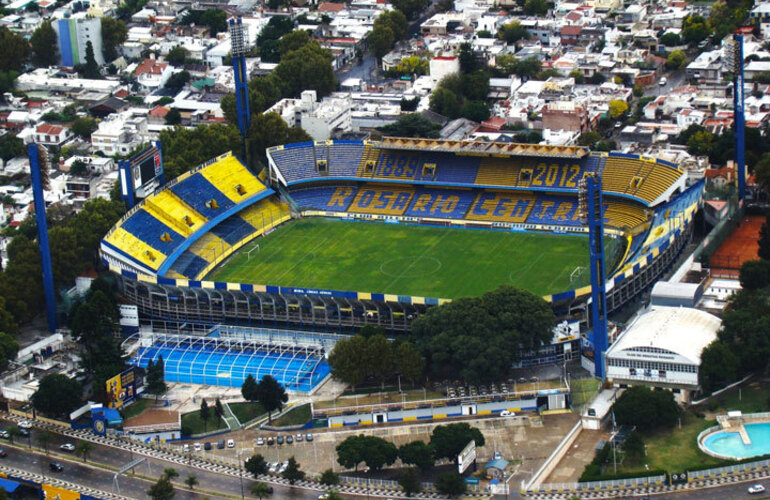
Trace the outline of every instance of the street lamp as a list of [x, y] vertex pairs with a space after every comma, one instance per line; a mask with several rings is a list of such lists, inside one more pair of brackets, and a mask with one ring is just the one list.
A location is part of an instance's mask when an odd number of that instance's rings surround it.
[[242, 464], [241, 455], [244, 450], [242, 449], [237, 451], [237, 455], [239, 467], [238, 466], [239, 472], [239, 476], [241, 495], [242, 500], [244, 499], [244, 495], [243, 474], [243, 469]]

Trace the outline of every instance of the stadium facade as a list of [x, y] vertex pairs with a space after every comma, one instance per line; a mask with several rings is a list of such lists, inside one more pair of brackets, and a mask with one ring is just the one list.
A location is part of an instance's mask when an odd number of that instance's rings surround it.
[[[242, 247], [293, 218], [314, 216], [464, 228], [543, 232], [557, 234], [585, 232], [579, 211], [578, 182], [588, 171], [602, 174], [606, 233], [624, 241], [625, 251], [608, 275], [607, 286], [608, 310], [613, 311], [649, 287], [674, 261], [691, 234], [693, 217], [702, 203], [703, 182], [687, 187], [685, 173], [672, 163], [649, 157], [616, 153], [591, 153], [587, 148], [417, 139], [387, 138], [382, 141], [320, 141], [273, 147], [267, 151], [269, 166], [266, 176], [256, 177], [234, 155], [224, 154], [164, 185], [125, 215], [102, 240], [101, 256], [119, 278], [124, 297], [138, 306], [141, 319], [171, 328], [228, 325], [301, 328], [345, 332], [372, 323], [396, 332], [409, 330], [411, 320], [446, 300], [439, 297], [387, 294], [377, 290], [358, 291], [317, 289], [310, 283], [297, 283], [293, 286], [206, 281], [208, 275]], [[559, 318], [583, 318], [590, 290], [589, 286], [545, 296]]]

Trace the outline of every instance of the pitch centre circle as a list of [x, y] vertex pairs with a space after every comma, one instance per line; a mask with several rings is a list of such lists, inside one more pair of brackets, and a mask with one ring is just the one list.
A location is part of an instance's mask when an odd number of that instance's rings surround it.
[[395, 278], [404, 277], [421, 277], [433, 274], [439, 271], [442, 266], [441, 261], [434, 257], [416, 256], [403, 256], [387, 260], [380, 265], [380, 270], [384, 275]]

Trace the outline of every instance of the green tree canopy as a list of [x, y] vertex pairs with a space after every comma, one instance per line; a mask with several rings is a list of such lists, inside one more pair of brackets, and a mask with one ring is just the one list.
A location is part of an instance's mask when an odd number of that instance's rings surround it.
[[667, 390], [652, 390], [645, 386], [634, 386], [627, 389], [617, 400], [612, 407], [617, 423], [621, 425], [634, 425], [641, 431], [647, 432], [662, 427], [672, 427], [676, 424], [680, 411], [672, 392]]
[[517, 19], [502, 26], [501, 27], [498, 32], [498, 37], [507, 43], [512, 44], [517, 42], [520, 40], [527, 40], [530, 38], [530, 34], [526, 29]]
[[264, 375], [257, 385], [257, 400], [265, 409], [268, 413], [268, 419], [271, 421], [273, 411], [282, 409], [284, 404], [289, 400], [285, 390], [273, 376], [269, 375]]
[[254, 374], [249, 374], [244, 381], [241, 388], [241, 393], [245, 400], [252, 402], [257, 401], [258, 397], [257, 391], [258, 389], [257, 383], [253, 375]]
[[71, 379], [61, 374], [45, 375], [40, 381], [37, 391], [31, 397], [32, 403], [36, 410], [46, 415], [53, 417], [58, 417], [67, 416], [81, 405], [82, 397], [82, 388], [80, 384], [77, 380]]
[[102, 46], [105, 60], [109, 62], [118, 58], [117, 48], [124, 43], [127, 39], [128, 30], [125, 22], [120, 19], [107, 16], [101, 17], [102, 41]]
[[319, 481], [322, 485], [333, 486], [339, 485], [340, 481], [339, 474], [335, 473], [332, 469], [326, 469], [321, 475]]
[[415, 345], [409, 342], [404, 342], [397, 346], [395, 355], [396, 367], [397, 372], [400, 373], [404, 381], [415, 383], [421, 379], [425, 368], [425, 360]]
[[441, 493], [451, 497], [456, 497], [462, 495], [466, 492], [467, 486], [462, 477], [456, 471], [450, 471], [440, 474], [437, 478], [435, 484], [437, 490]]
[[526, 0], [524, 7], [525, 12], [527, 15], [538, 16], [544, 16], [548, 11], [548, 3], [544, 0]]
[[407, 19], [411, 19], [416, 14], [425, 8], [429, 4], [429, 0], [393, 0], [391, 3], [395, 9], [399, 10], [404, 14]]
[[173, 66], [183, 66], [186, 60], [189, 56], [189, 50], [182, 46], [175, 46], [170, 50], [166, 56], [166, 61]]
[[760, 229], [758, 255], [761, 259], [766, 261], [770, 261], [770, 214], [768, 214], [765, 220]]
[[284, 97], [297, 97], [303, 90], [315, 90], [320, 98], [326, 96], [336, 88], [337, 81], [331, 65], [332, 56], [329, 50], [323, 48], [314, 40], [295, 50], [288, 52], [282, 56], [280, 64], [275, 68], [274, 73], [282, 85]]
[[265, 150], [270, 147], [281, 144], [309, 141], [313, 139], [300, 127], [289, 127], [283, 119], [278, 114], [274, 113], [265, 113], [256, 115], [252, 115], [251, 126], [249, 129], [246, 140], [248, 149], [253, 157], [255, 156], [266, 165]]
[[91, 134], [98, 129], [98, 125], [95, 119], [88, 117], [77, 117], [73, 122], [71, 127], [71, 131], [76, 135], [84, 139], [90, 140]]
[[531, 293], [508, 286], [502, 286], [495, 290], [486, 293], [481, 297], [463, 298], [429, 309], [427, 313], [413, 322], [412, 330], [418, 345], [426, 356], [429, 372], [435, 377], [461, 377], [472, 383], [498, 379], [509, 371], [512, 362], [518, 359], [521, 352], [534, 349], [551, 341], [554, 321], [553, 311], [543, 299]]
[[725, 386], [739, 378], [739, 358], [733, 351], [731, 346], [725, 342], [715, 340], [703, 349], [701, 356], [701, 364], [698, 371], [699, 383], [703, 391], [708, 393]]
[[146, 373], [145, 388], [146, 392], [149, 394], [155, 395], [157, 401], [157, 397], [163, 394], [167, 391], [167, 386], [165, 382], [165, 372], [164, 361], [161, 355], [156, 362], [148, 365]]
[[705, 39], [712, 34], [712, 30], [710, 24], [702, 15], [694, 14], [687, 17], [684, 21], [681, 34], [684, 41], [688, 43], [697, 43]]
[[392, 31], [396, 41], [404, 38], [407, 32], [408, 26], [408, 22], [404, 13], [398, 10], [384, 11], [374, 22], [374, 28], [381, 26], [389, 27]]
[[0, 46], [2, 49], [0, 52], [0, 71], [6, 72], [11, 71], [19, 72], [22, 71], [31, 51], [30, 45], [24, 37], [17, 35], [9, 30], [5, 27], [0, 27]]
[[398, 455], [403, 463], [417, 466], [421, 470], [426, 471], [433, 467], [434, 463], [434, 450], [431, 445], [419, 440], [404, 444], [398, 448]]
[[686, 54], [681, 50], [673, 50], [668, 56], [666, 62], [666, 66], [668, 69], [677, 70], [683, 69], [687, 62]]
[[188, 10], [181, 23], [188, 25], [193, 24], [209, 27], [210, 37], [216, 37], [217, 33], [223, 32], [227, 31], [227, 13], [220, 9], [195, 10]]
[[419, 471], [415, 467], [410, 467], [400, 473], [398, 480], [399, 484], [404, 490], [407, 497], [411, 497], [412, 495], [421, 491], [422, 487]]
[[179, 125], [182, 119], [180, 111], [176, 107], [170, 108], [165, 117], [165, 123], [168, 125]]
[[444, 458], [451, 460], [455, 460], [460, 452], [473, 440], [478, 448], [485, 445], [485, 438], [479, 429], [471, 426], [466, 423], [454, 423], [456, 424], [440, 425], [435, 427], [431, 435], [430, 444], [434, 452], [434, 458], [437, 460]]
[[167, 178], [172, 179], [212, 158], [239, 147], [240, 137], [236, 127], [222, 124], [200, 125], [193, 129], [178, 127], [161, 131], [159, 135], [163, 145], [164, 167]]
[[386, 465], [390, 465], [394, 463], [398, 456], [398, 450], [394, 444], [381, 438], [374, 436], [359, 435], [357, 436], [350, 436], [336, 446], [337, 458], [339, 464], [344, 467], [357, 469], [358, 465], [363, 462], [372, 470], [378, 470]]
[[670, 32], [666, 32], [659, 38], [659, 42], [664, 45], [668, 47], [677, 46], [682, 44], [682, 39], [678, 33]]
[[164, 473], [158, 480], [146, 493], [152, 500], [172, 500], [176, 494], [169, 478]]
[[78, 70], [83, 78], [92, 79], [101, 79], [100, 67], [96, 61], [93, 46], [90, 40], [86, 42], [85, 61]]
[[258, 478], [259, 476], [267, 473], [268, 467], [267, 462], [261, 454], [255, 454], [245, 461], [244, 466], [246, 471], [254, 476], [254, 478]]
[[47, 67], [55, 65], [58, 61], [57, 35], [52, 26], [50, 21], [46, 20], [35, 30], [30, 39], [30, 43], [32, 51], [32, 61], [35, 66], [40, 67]]
[[289, 484], [294, 485], [296, 481], [304, 479], [305, 473], [299, 469], [301, 468], [293, 455], [288, 461], [286, 469], [280, 475], [285, 479], [289, 481]]
[[[9, 361], [15, 360], [17, 354], [19, 349], [19, 344], [10, 334], [0, 331], [0, 371], [3, 371], [7, 368]], [[4, 315], [8, 315], [8, 312], [2, 311]]]
[[438, 132], [442, 128], [437, 124], [432, 122], [418, 113], [412, 113], [400, 116], [396, 122], [376, 129], [388, 136], [402, 137], [439, 138]]
[[376, 26], [368, 35], [367, 40], [370, 47], [376, 58], [379, 60], [392, 49], [396, 40], [395, 35], [390, 27], [381, 25], [382, 26]]
[[756, 290], [766, 288], [770, 283], [770, 260], [761, 259], [763, 260], [753, 260], [744, 262], [740, 270], [740, 283], [742, 288], [746, 290]]

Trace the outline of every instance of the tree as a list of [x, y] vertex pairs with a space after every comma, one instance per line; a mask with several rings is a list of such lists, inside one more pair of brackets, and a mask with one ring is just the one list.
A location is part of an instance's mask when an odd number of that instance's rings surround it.
[[209, 407], [205, 399], [202, 399], [201, 405], [200, 408], [200, 417], [204, 424], [204, 431], [205, 431], [207, 427], [207, 423], [210, 416], [210, 415]]
[[709, 154], [714, 142], [714, 137], [712, 133], [706, 130], [699, 131], [692, 135], [687, 142], [687, 149], [690, 154], [698, 156], [705, 156]]
[[365, 365], [368, 371], [368, 375], [379, 381], [382, 381], [393, 373], [394, 360], [393, 357], [393, 352], [391, 344], [384, 335], [379, 334], [368, 338], [367, 343], [366, 353], [363, 359]]
[[181, 123], [182, 118], [180, 112], [176, 107], [171, 107], [167, 113], [165, 119], [165, 123], [168, 125], [177, 125]]
[[679, 70], [683, 69], [687, 61], [686, 56], [684, 52], [680, 50], [673, 50], [668, 56], [666, 62], [666, 68], [673, 70]]
[[350, 436], [336, 446], [338, 463], [344, 467], [357, 469], [358, 465], [363, 461], [371, 470], [378, 470], [387, 465], [393, 464], [398, 457], [398, 450], [394, 444], [376, 436], [371, 436], [359, 435], [357, 436]]
[[606, 80], [606, 78], [602, 73], [598, 72], [596, 72], [587, 79], [587, 83], [594, 85], [599, 85], [603, 84]]
[[37, 390], [31, 397], [32, 404], [36, 410], [46, 415], [54, 417], [67, 416], [81, 405], [82, 397], [82, 388], [79, 382], [62, 374], [53, 374], [45, 376], [41, 379]]
[[433, 449], [434, 453], [434, 458], [437, 460], [444, 458], [451, 460], [455, 460], [459, 454], [468, 444], [472, 439], [476, 446], [480, 447], [484, 446], [485, 442], [484, 436], [478, 428], [472, 427], [466, 423], [455, 423], [457, 424], [442, 425], [436, 426], [431, 434], [430, 445]]
[[89, 456], [94, 447], [92, 443], [88, 441], [80, 440], [76, 446], [74, 451], [76, 455], [82, 458], [84, 463], [87, 462]]
[[454, 93], [447, 89], [440, 86], [434, 90], [430, 97], [429, 104], [431, 110], [444, 116], [451, 119], [459, 117], [461, 109], [461, 106], [459, 101]]
[[574, 79], [575, 83], [579, 85], [584, 83], [585, 81], [585, 76], [584, 74], [581, 70], [577, 69], [572, 71], [571, 71], [568, 76]]
[[266, 474], [268, 469], [267, 463], [264, 458], [261, 454], [257, 454], [252, 456], [244, 462], [244, 469], [251, 474], [256, 478], [261, 475]]
[[294, 485], [296, 481], [304, 479], [305, 473], [301, 471], [299, 465], [293, 456], [289, 458], [287, 466], [285, 470], [281, 474], [281, 476], [289, 481], [290, 485]]
[[4, 101], [2, 95], [8, 92], [12, 92], [15, 86], [15, 82], [18, 77], [20, 73], [16, 71], [0, 71], [0, 101]]
[[165, 88], [171, 89], [177, 91], [183, 88], [185, 84], [189, 82], [191, 78], [190, 74], [187, 70], [183, 70], [174, 74], [166, 81]]
[[434, 464], [434, 450], [432, 446], [420, 440], [416, 440], [398, 447], [398, 455], [402, 462], [406, 464], [411, 464], [417, 466], [420, 470], [425, 471], [429, 470]]
[[164, 469], [162, 474], [170, 480], [176, 479], [175, 478], [179, 477], [179, 473], [173, 468], [169, 467]]
[[479, 66], [471, 42], [465, 42], [460, 44], [458, 51], [458, 57], [461, 73], [471, 73], [477, 70]]
[[35, 66], [40, 67], [47, 67], [55, 65], [58, 61], [57, 36], [52, 26], [50, 21], [46, 20], [35, 30], [30, 39], [30, 43], [32, 51], [32, 61]]
[[392, 29], [388, 26], [376, 26], [369, 34], [367, 38], [368, 43], [372, 51], [379, 62], [393, 47], [396, 39]]
[[449, 472], [445, 472], [439, 475], [436, 480], [436, 488], [438, 492], [446, 495], [452, 497], [463, 495], [466, 492], [467, 486], [462, 477], [457, 472], [451, 471]]
[[419, 381], [422, 377], [425, 365], [425, 360], [415, 345], [409, 342], [403, 342], [397, 347], [395, 356], [397, 372], [401, 374], [403, 379], [412, 383]]
[[50, 431], [44, 430], [37, 435], [37, 442], [44, 448], [46, 455], [48, 455], [49, 449], [49, 445], [54, 438], [54, 434]]
[[609, 109], [610, 117], [615, 120], [619, 119], [627, 112], [629, 108], [627, 102], [623, 100], [617, 99], [609, 101]]
[[427, 59], [417, 56], [408, 56], [401, 59], [394, 69], [389, 70], [388, 75], [401, 76], [424, 75], [428, 73], [429, 69], [429, 64]]
[[223, 406], [219, 398], [216, 398], [214, 408], [214, 413], [217, 420], [222, 419], [224, 416], [224, 411]]
[[161, 354], [156, 363], [149, 363], [147, 369], [146, 388], [146, 392], [155, 396], [157, 401], [158, 397], [167, 391], [167, 386], [164, 379], [165, 373], [164, 361]]
[[489, 107], [486, 102], [477, 100], [469, 101], [462, 107], [461, 113], [463, 117], [476, 122], [481, 122], [487, 120], [491, 114]]
[[245, 400], [252, 402], [258, 400], [257, 389], [257, 384], [255, 379], [253, 375], [249, 374], [244, 381], [241, 388], [241, 393]]
[[628, 461], [632, 463], [640, 463], [644, 460], [645, 445], [642, 436], [639, 432], [631, 431], [626, 438], [623, 444], [623, 450]]
[[404, 490], [407, 497], [411, 497], [412, 495], [421, 491], [422, 487], [418, 470], [414, 467], [410, 467], [401, 473], [398, 479], [399, 484]]
[[118, 58], [117, 47], [121, 45], [127, 40], [128, 30], [124, 21], [108, 16], [101, 17], [102, 41], [102, 45], [104, 56], [106, 61], [111, 62]]
[[694, 14], [687, 17], [683, 23], [681, 35], [684, 41], [688, 43], [697, 43], [707, 38], [712, 32], [711, 28], [707, 20], [702, 15]]
[[169, 500], [173, 499], [175, 492], [170, 480], [167, 476], [162, 475], [158, 480], [146, 493], [152, 500]]
[[664, 45], [668, 47], [678, 46], [682, 44], [682, 39], [678, 33], [670, 32], [666, 32], [659, 38], [659, 42]]
[[414, 14], [418, 13], [428, 5], [429, 0], [393, 0], [391, 3], [395, 9], [399, 10], [404, 14], [407, 19], [413, 18]]
[[703, 349], [701, 356], [701, 364], [698, 371], [699, 383], [704, 392], [710, 393], [717, 389], [723, 387], [739, 378], [739, 359], [730, 345], [723, 341], [715, 340]]
[[188, 475], [185, 480], [185, 484], [192, 490], [199, 484], [197, 477], [194, 475]]
[[418, 113], [410, 113], [399, 117], [396, 122], [376, 129], [385, 135], [399, 137], [439, 138], [438, 132], [442, 128], [437, 124], [432, 122]]
[[281, 82], [284, 97], [295, 97], [305, 90], [316, 90], [319, 99], [325, 96], [337, 88], [337, 81], [332, 66], [332, 56], [329, 50], [322, 48], [317, 41], [313, 40], [297, 50], [289, 52], [281, 57], [281, 61], [274, 71], [278, 82]]
[[754, 165], [754, 172], [757, 182], [766, 192], [770, 192], [770, 154], [764, 153]]
[[197, 126], [194, 130], [179, 127], [169, 130], [160, 131], [159, 137], [163, 145], [164, 167], [167, 178], [174, 178], [209, 159], [238, 148], [241, 140], [237, 127], [219, 124]]
[[349, 436], [335, 447], [338, 463], [345, 468], [357, 470], [358, 465], [363, 461], [363, 443], [360, 436]]
[[99, 70], [99, 66], [95, 59], [94, 50], [91, 41], [87, 41], [86, 45], [85, 60], [84, 64], [82, 66], [82, 71], [78, 71], [84, 78], [91, 79], [101, 79], [101, 75]]
[[548, 5], [546, 0], [526, 0], [524, 7], [525, 12], [527, 15], [540, 16], [544, 16], [548, 11]]
[[[19, 348], [18, 342], [10, 335], [0, 330], [0, 371], [4, 371], [7, 367], [9, 362], [16, 359]], [[15, 324], [7, 311], [4, 310], [4, 299], [0, 298], [0, 324]]]
[[30, 50], [30, 46], [27, 40], [23, 37], [15, 34], [5, 27], [0, 27], [0, 47], [2, 47], [2, 51], [0, 51], [0, 71], [9, 72], [7, 71], [21, 72], [29, 56]]
[[21, 433], [19, 428], [17, 425], [13, 425], [5, 429], [8, 433], [9, 437], [9, 441], [12, 443], [14, 442], [14, 438], [18, 437]]
[[259, 403], [263, 406], [268, 413], [268, 420], [271, 421], [273, 411], [276, 410], [280, 411], [288, 400], [288, 396], [285, 390], [274, 377], [265, 374], [258, 384], [257, 394]]
[[329, 486], [337, 486], [340, 482], [339, 474], [335, 473], [332, 469], [326, 469], [321, 475], [319, 481], [321, 484]]
[[267, 163], [265, 155], [265, 150], [270, 147], [281, 144], [309, 141], [313, 139], [300, 127], [289, 127], [283, 119], [275, 112], [256, 115], [252, 117], [251, 127], [249, 129], [246, 140], [248, 150], [252, 152], [255, 160], [259, 160], [263, 165]]
[[374, 29], [378, 26], [385, 26], [391, 29], [396, 40], [400, 40], [404, 38], [407, 32], [408, 26], [408, 22], [404, 13], [398, 10], [393, 10], [389, 11], [386, 11], [380, 14], [374, 22]]
[[592, 130], [582, 133], [578, 140], [578, 144], [582, 146], [586, 146], [590, 147], [592, 146], [601, 139], [601, 135], [599, 132]]
[[740, 27], [748, 16], [748, 10], [742, 5], [738, 5], [734, 7], [729, 5], [724, 1], [718, 1], [712, 5], [708, 23], [713, 29], [714, 33], [713, 38], [717, 41], [722, 39], [736, 29]]
[[0, 137], [0, 159], [7, 161], [15, 157], [23, 155], [25, 150], [23, 141], [14, 135], [9, 133]]
[[645, 386], [634, 386], [627, 389], [617, 400], [612, 407], [617, 423], [621, 425], [635, 425], [641, 431], [649, 431], [661, 427], [672, 427], [676, 422], [679, 415], [679, 409], [671, 391], [663, 390], [652, 390]]
[[770, 260], [770, 214], [768, 214], [765, 221], [760, 229], [759, 239], [758, 244], [759, 242], [758, 256], [763, 260]]
[[742, 288], [746, 290], [757, 290], [765, 288], [770, 284], [770, 260], [753, 260], [744, 262], [740, 270], [740, 283]]
[[263, 482], [257, 482], [252, 485], [250, 490], [253, 496], [257, 497], [259, 499], [267, 498], [273, 493], [273, 489], [267, 484]]
[[516, 20], [503, 25], [498, 32], [498, 37], [509, 44], [514, 44], [520, 40], [526, 40], [530, 39], [530, 34], [520, 22]]
[[521, 352], [535, 349], [551, 341], [554, 321], [553, 311], [541, 297], [509, 286], [502, 286], [495, 290], [485, 293], [482, 297], [462, 298], [429, 310], [412, 322], [412, 333], [420, 350], [425, 353], [429, 375], [437, 377], [461, 377], [473, 383], [484, 381], [498, 380], [509, 371], [513, 361], [517, 360]]
[[166, 61], [173, 66], [183, 66], [186, 60], [189, 55], [189, 51], [185, 47], [181, 46], [175, 46], [170, 50], [166, 56]]

